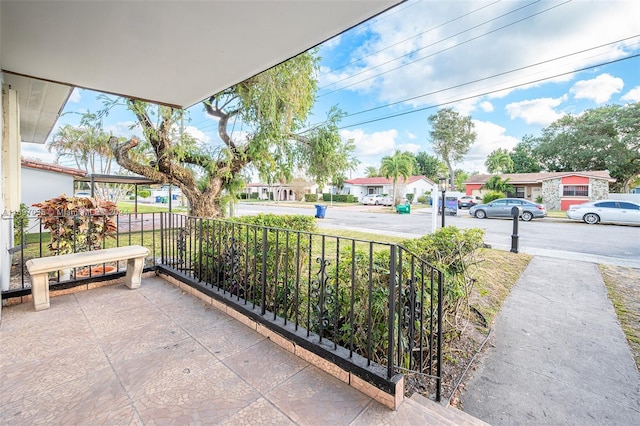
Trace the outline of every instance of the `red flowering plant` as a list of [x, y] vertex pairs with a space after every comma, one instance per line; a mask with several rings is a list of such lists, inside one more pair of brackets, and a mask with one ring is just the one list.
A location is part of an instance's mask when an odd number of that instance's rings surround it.
[[117, 227], [115, 217], [118, 213], [116, 204], [110, 201], [101, 201], [88, 197], [69, 197], [63, 195], [32, 205], [39, 208], [38, 216], [44, 228], [50, 231], [51, 239], [48, 248], [56, 255], [100, 249], [104, 239], [108, 237], [115, 238]]

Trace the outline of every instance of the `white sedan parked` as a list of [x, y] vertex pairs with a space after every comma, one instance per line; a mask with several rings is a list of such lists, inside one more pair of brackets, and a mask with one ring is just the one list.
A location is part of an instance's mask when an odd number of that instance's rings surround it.
[[371, 194], [366, 196], [362, 199], [362, 203], [365, 205], [378, 205], [382, 204], [383, 196], [384, 195], [378, 194]]
[[621, 224], [640, 224], [640, 204], [633, 202], [621, 200], [601, 200], [599, 201], [589, 202], [577, 205], [571, 205], [567, 213], [567, 217], [571, 219], [583, 221], [588, 224], [606, 223]]

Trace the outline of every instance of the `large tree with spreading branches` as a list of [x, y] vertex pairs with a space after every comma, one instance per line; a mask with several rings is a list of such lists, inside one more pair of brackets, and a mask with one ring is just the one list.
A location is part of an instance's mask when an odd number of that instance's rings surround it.
[[113, 148], [118, 164], [131, 171], [163, 183], [177, 185], [190, 202], [190, 214], [203, 217], [216, 217], [224, 215], [221, 204], [223, 191], [236, 193], [243, 184], [240, 178], [242, 170], [250, 165], [262, 176], [275, 176], [281, 181], [291, 181], [296, 170], [302, 169], [307, 176], [322, 186], [344, 171], [354, 168], [358, 164], [351, 154], [355, 147], [352, 141], [343, 141], [338, 134], [338, 124], [343, 114], [338, 108], [331, 109], [325, 121], [313, 127], [307, 125], [308, 116], [314, 103], [317, 84], [318, 58], [316, 50], [305, 53], [210, 97], [204, 103], [204, 110], [217, 121], [217, 130], [221, 143], [214, 147], [207, 146], [178, 131], [183, 111], [163, 106], [157, 106], [135, 100], [126, 100], [127, 106], [137, 117], [149, 147], [150, 157], [146, 162], [135, 161], [129, 153], [138, 148], [139, 142], [135, 137], [121, 144], [114, 140]]
[[476, 134], [474, 130], [474, 124], [469, 116], [462, 116], [457, 112], [450, 108], [444, 108], [429, 117], [428, 120], [431, 126], [430, 135], [431, 141], [433, 145], [433, 151], [441, 157], [449, 171], [451, 189], [455, 190], [455, 174], [454, 165], [463, 159], [476, 139]]
[[612, 105], [591, 109], [577, 116], [567, 115], [557, 120], [543, 130], [540, 136], [533, 139], [534, 146], [533, 153], [543, 167], [549, 171], [582, 171], [609, 170], [611, 175], [617, 181], [612, 186], [614, 190], [625, 192], [629, 190], [630, 183], [640, 174], [640, 101], [623, 106]]

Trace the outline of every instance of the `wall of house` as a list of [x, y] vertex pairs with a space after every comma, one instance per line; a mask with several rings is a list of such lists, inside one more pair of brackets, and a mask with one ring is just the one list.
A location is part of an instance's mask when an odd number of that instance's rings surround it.
[[[552, 179], [543, 181], [542, 188], [542, 193], [543, 201], [548, 210], [559, 210], [566, 211], [571, 205], [585, 203], [583, 202], [605, 199], [609, 197], [609, 182], [603, 179], [591, 178], [580, 176], [566, 176], [562, 178]], [[563, 185], [585, 185], [589, 185], [589, 193], [588, 197], [563, 197]]]
[[590, 195], [589, 200], [591, 201], [609, 198], [609, 183], [605, 180], [601, 179], [597, 179], [591, 178], [589, 182], [590, 186]]
[[[21, 171], [22, 177], [21, 201], [29, 208], [35, 203], [38, 203], [51, 198], [59, 196], [64, 193], [68, 196], [73, 196], [74, 192], [74, 178], [70, 175], [26, 167], [22, 167]], [[46, 181], [46, 186], [41, 183]]]
[[545, 205], [547, 210], [560, 210], [561, 206], [561, 202], [560, 189], [561, 181], [560, 177], [555, 179], [549, 179], [542, 182], [542, 187], [541, 194]]

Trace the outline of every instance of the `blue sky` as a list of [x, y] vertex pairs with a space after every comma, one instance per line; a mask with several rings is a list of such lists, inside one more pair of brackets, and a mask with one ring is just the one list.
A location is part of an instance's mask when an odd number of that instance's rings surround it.
[[[451, 107], [474, 120], [477, 139], [463, 162], [455, 165], [467, 171], [485, 172], [484, 162], [488, 153], [498, 148], [513, 148], [525, 134], [537, 135], [545, 127], [565, 114], [581, 114], [584, 110], [611, 104], [622, 104], [640, 101], [640, 56], [640, 31], [640, 1], [545, 1], [455, 1], [411, 0], [321, 45], [318, 99], [309, 123], [322, 122], [330, 106], [337, 105], [349, 115], [342, 121], [341, 136], [354, 139], [361, 164], [354, 178], [367, 166], [379, 166], [381, 158], [397, 149], [432, 153], [427, 119], [441, 106]], [[72, 112], [96, 111], [102, 107], [94, 92], [75, 89], [57, 126], [77, 123], [79, 115]], [[200, 104], [191, 107], [187, 130], [204, 143], [217, 144], [216, 122], [204, 114]], [[129, 129], [134, 119], [124, 111], [113, 111], [105, 122], [106, 129], [117, 136], [128, 136], [141, 132]], [[23, 144], [23, 156], [50, 162], [54, 159], [42, 146]]]

